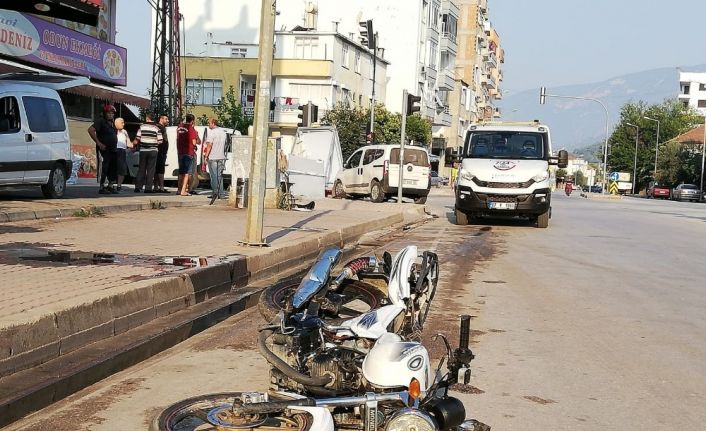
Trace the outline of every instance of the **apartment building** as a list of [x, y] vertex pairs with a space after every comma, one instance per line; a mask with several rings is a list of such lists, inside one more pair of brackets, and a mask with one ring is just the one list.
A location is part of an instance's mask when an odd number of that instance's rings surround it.
[[706, 73], [680, 72], [679, 74], [680, 88], [678, 98], [685, 106], [689, 106], [699, 111], [702, 115], [706, 115]]

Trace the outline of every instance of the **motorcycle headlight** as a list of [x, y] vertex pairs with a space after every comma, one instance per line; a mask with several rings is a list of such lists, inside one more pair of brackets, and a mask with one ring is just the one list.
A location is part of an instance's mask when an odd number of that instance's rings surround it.
[[535, 182], [542, 182], [548, 179], [549, 177], [549, 173], [546, 171], [544, 171], [536, 175], [532, 178]]
[[405, 408], [396, 414], [388, 423], [386, 427], [386, 431], [436, 431], [436, 425], [433, 419], [423, 412], [409, 408]]
[[460, 178], [467, 181], [472, 181], [475, 176], [469, 171], [465, 169], [462, 168], [459, 173]]

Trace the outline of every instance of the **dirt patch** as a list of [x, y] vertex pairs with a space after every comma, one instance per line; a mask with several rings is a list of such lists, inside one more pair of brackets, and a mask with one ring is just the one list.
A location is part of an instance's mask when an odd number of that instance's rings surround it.
[[505, 330], [495, 329], [489, 329], [486, 331], [493, 333], [502, 333], [506, 332]]
[[451, 386], [450, 387], [451, 390], [462, 393], [467, 394], [482, 394], [486, 392], [474, 386], [457, 383]]
[[507, 282], [500, 280], [484, 280], [481, 282], [488, 284], [506, 284]]
[[[99, 415], [109, 408], [115, 402], [141, 389], [145, 380], [144, 378], [135, 378], [126, 380], [117, 384], [113, 385], [99, 395], [83, 400], [72, 408], [65, 410], [59, 412], [49, 418], [33, 424], [19, 431], [74, 431], [78, 429], [87, 429], [85, 425], [94, 424], [100, 424], [106, 419]], [[66, 400], [71, 401], [72, 397]]]
[[557, 403], [558, 402], [550, 399], [545, 399], [540, 397], [534, 396], [525, 396], [522, 398], [524, 398], [535, 403], [544, 405], [549, 404]]

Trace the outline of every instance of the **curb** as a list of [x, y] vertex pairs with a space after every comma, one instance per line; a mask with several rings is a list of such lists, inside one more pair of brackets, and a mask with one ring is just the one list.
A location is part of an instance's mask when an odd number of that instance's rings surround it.
[[[237, 301], [245, 301], [236, 313], [257, 304], [257, 297], [253, 295], [261, 290], [245, 289], [251, 293], [232, 302], [233, 296], [242, 291], [242, 287], [303, 270], [301, 266], [317, 256], [322, 249], [331, 246], [345, 247], [367, 233], [397, 224], [415, 222], [426, 217], [422, 206], [318, 235], [295, 243], [289, 243], [259, 255], [235, 257], [215, 266], [195, 269], [181, 275], [133, 283], [130, 289], [116, 294], [49, 315], [39, 316], [32, 322], [0, 330], [0, 427], [56, 401], [113, 373], [136, 363], [183, 340], [179, 339], [171, 344], [165, 341], [156, 344], [167, 346], [157, 349], [142, 345], [120, 348], [123, 339], [145, 338], [145, 332], [154, 326], [182, 315], [222, 313], [225, 318], [235, 313], [224, 313], [222, 302], [227, 302], [229, 311]], [[107, 355], [124, 355], [132, 360], [120, 361], [124, 366], [111, 366], [90, 365], [90, 369], [76, 369], [82, 354], [95, 359], [87, 350]], [[68, 384], [61, 379], [54, 370], [57, 366], [67, 374]], [[74, 378], [78, 372], [88, 373], [86, 378]], [[37, 376], [38, 380], [27, 379], [28, 375]], [[145, 357], [144, 349], [152, 353]]]
[[[0, 212], [0, 223], [14, 222], [30, 220], [36, 220], [48, 218], [59, 218], [76, 217], [75, 214], [83, 209], [91, 207], [106, 214], [112, 214], [122, 212], [149, 210], [153, 209], [151, 202], [145, 203], [138, 203], [109, 205], [87, 205], [82, 207], [64, 208], [58, 208], [39, 210], [29, 210], [5, 212]], [[202, 202], [180, 202], [182, 201], [170, 202], [160, 201], [156, 198], [154, 201], [159, 201], [162, 209], [184, 207], [192, 207], [207, 206]]]

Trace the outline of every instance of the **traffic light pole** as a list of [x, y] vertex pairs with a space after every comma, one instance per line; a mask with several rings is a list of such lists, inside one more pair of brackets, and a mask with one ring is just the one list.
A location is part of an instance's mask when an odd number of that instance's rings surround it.
[[270, 91], [272, 71], [274, 35], [274, 27], [276, 11], [276, 0], [262, 0], [261, 11], [260, 40], [260, 57], [257, 81], [257, 100], [254, 125], [255, 135], [252, 144], [251, 166], [250, 170], [248, 202], [245, 231], [245, 238], [241, 243], [250, 246], [263, 246], [267, 245], [263, 238], [264, 205], [266, 184], [266, 174], [267, 144], [269, 132], [269, 119]]
[[407, 112], [408, 94], [407, 90], [403, 90], [403, 95], [401, 127], [401, 138], [399, 156], [399, 168], [398, 195], [397, 200], [398, 204], [402, 204], [403, 186], [403, 172], [404, 150], [406, 135], [406, 122]]
[[376, 62], [377, 40], [377, 34], [372, 35], [374, 41], [373, 44], [373, 66], [372, 89], [372, 93], [370, 121], [370, 133], [372, 137], [370, 143], [375, 144], [374, 126], [375, 110], [375, 96], [376, 74]]

